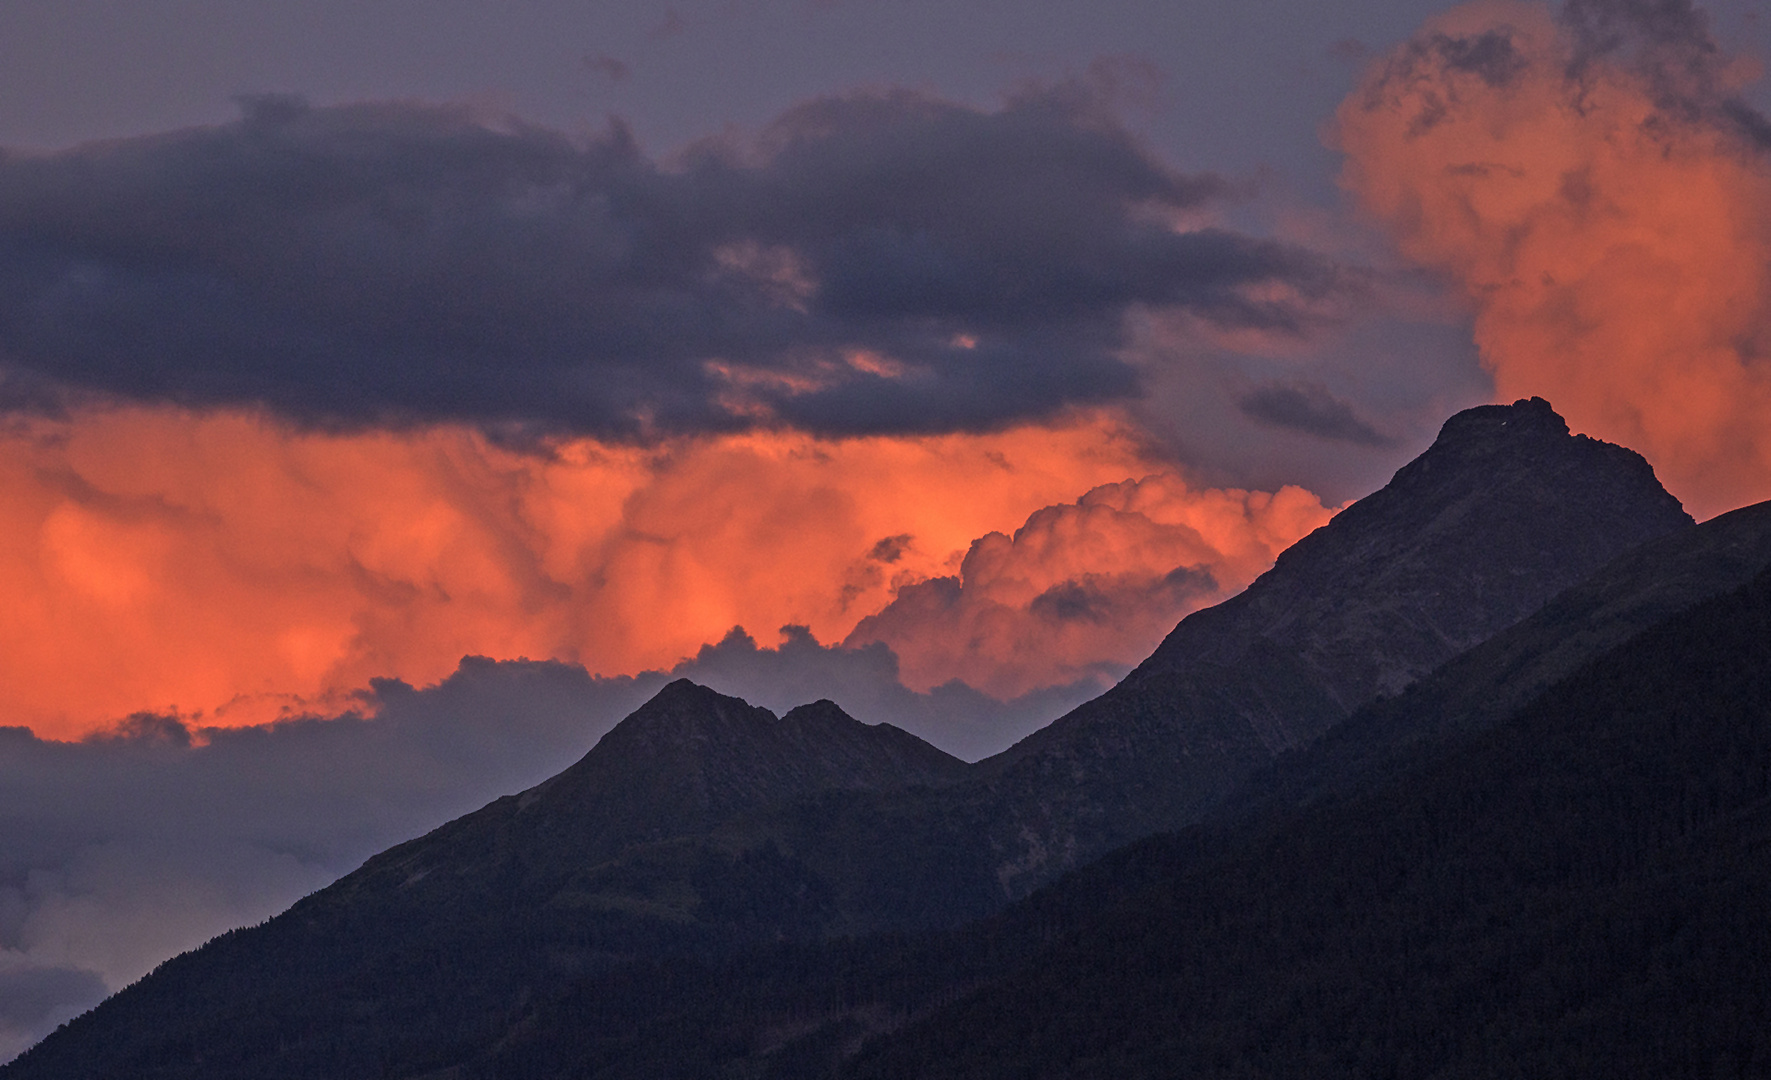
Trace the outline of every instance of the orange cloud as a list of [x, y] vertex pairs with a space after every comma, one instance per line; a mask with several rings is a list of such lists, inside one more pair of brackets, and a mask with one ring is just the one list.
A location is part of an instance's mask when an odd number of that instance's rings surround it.
[[1635, 54], [1596, 51], [1538, 5], [1496, 2], [1466, 5], [1430, 22], [1414, 40], [1377, 62], [1339, 111], [1334, 138], [1347, 155], [1344, 184], [1393, 235], [1404, 255], [1449, 274], [1476, 308], [1475, 337], [1502, 400], [1536, 394], [1549, 398], [1576, 429], [1631, 446], [1648, 456], [1669, 488], [1700, 518], [1771, 496], [1771, 165], [1730, 116], [1728, 95], [1738, 89], [1747, 69], [1718, 61], [1695, 20], [1682, 41], [1657, 41], [1642, 27]]
[[578, 441], [545, 458], [502, 449], [463, 429], [344, 435], [297, 433], [250, 415], [128, 409], [18, 425], [0, 434], [0, 574], [10, 616], [0, 625], [0, 721], [68, 737], [142, 708], [207, 711], [209, 722], [253, 723], [300, 699], [314, 705], [387, 674], [425, 683], [445, 676], [464, 653], [573, 659], [606, 674], [667, 666], [738, 624], [770, 629], [795, 622], [832, 641], [890, 600], [894, 585], [950, 571], [974, 537], [1084, 488], [1150, 468], [1137, 441], [1103, 416], [995, 435], [825, 441], [788, 433], [696, 440], [647, 451]]
[[[1324, 514], [1306, 493], [1194, 492], [1172, 477], [1112, 483], [1156, 468], [1136, 436], [1107, 414], [988, 435], [822, 440], [789, 432], [696, 439], [643, 449], [573, 441], [544, 456], [505, 449], [466, 429], [340, 434], [298, 432], [254, 415], [128, 408], [18, 424], [0, 433], [0, 581], [10, 612], [0, 627], [0, 723], [26, 724], [44, 736], [75, 737], [140, 709], [177, 709], [223, 725], [261, 722], [288, 708], [338, 708], [377, 675], [428, 684], [449, 674], [463, 654], [572, 660], [605, 675], [666, 668], [739, 624], [763, 631], [795, 623], [831, 642], [883, 609], [911, 678], [924, 684], [960, 676], [992, 692], [1018, 693], [1138, 660], [1183, 611], [1246, 581]], [[959, 573], [969, 591], [964, 627], [989, 627], [990, 641], [940, 656], [958, 630], [909, 617], [923, 583]], [[1027, 520], [1013, 542], [992, 529]]]
[[1149, 654], [1182, 616], [1239, 592], [1289, 545], [1328, 520], [1330, 513], [1312, 493], [1288, 485], [1276, 493], [1194, 489], [1176, 475], [1161, 474], [1097, 487], [1073, 503], [1045, 507], [1032, 515], [1011, 537], [995, 531], [972, 543], [958, 574], [907, 586], [884, 611], [861, 622], [846, 644], [887, 643], [899, 656], [905, 684], [921, 691], [956, 678], [1001, 698], [1094, 675], [1112, 679]]

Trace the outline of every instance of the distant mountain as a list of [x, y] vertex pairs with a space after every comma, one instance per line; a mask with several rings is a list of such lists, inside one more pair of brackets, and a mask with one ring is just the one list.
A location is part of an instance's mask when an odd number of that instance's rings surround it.
[[[859, 974], [878, 970], [905, 1002], [999, 972], [1032, 938], [964, 946], [978, 965], [956, 983], [948, 961], [928, 958], [928, 937], [840, 940], [842, 935], [951, 926], [982, 915], [1127, 841], [1199, 820], [1257, 774], [1281, 791], [1316, 790], [1332, 773], [1266, 773], [1377, 696], [1395, 693], [1646, 539], [1697, 532], [1637, 454], [1569, 432], [1548, 405], [1536, 399], [1453, 416], [1434, 445], [1389, 484], [1295, 546], [1242, 596], [1185, 620], [1151, 658], [1118, 687], [996, 758], [968, 767], [894, 728], [862, 726], [825, 701], [780, 717], [685, 682], [673, 683], [562, 775], [392, 850], [263, 926], [232, 933], [172, 961], [0, 1071], [6, 1077], [434, 1076], [531, 1075], [490, 1065], [509, 1046], [558, 1062], [536, 1033], [572, 1031], [589, 1059], [638, 1062], [634, 1075], [656, 1075], [660, 1053], [690, 1060], [729, 1035], [743, 1059], [758, 1038], [778, 1047], [798, 1046], [829, 1002], [771, 1011], [780, 979], [755, 973], [803, 963], [809, 992], [834, 955], [853, 959], [844, 996], [880, 996]], [[609, 1023], [658, 1032], [684, 1000], [707, 1023], [704, 996], [722, 985], [755, 1007], [687, 1046], [639, 1047]], [[1409, 738], [1406, 728], [1370, 740], [1340, 775], [1352, 776]], [[1603, 634], [1580, 645], [1583, 623], [1567, 631], [1576, 655], [1597, 655]], [[895, 965], [893, 948], [923, 957], [920, 975]]]
[[[672, 683], [606, 734], [581, 760], [548, 781], [378, 856], [333, 888], [332, 902], [362, 902], [376, 892], [451, 893], [468, 883], [507, 890], [523, 904], [626, 910], [681, 921], [707, 917], [707, 894], [676, 875], [706, 873], [706, 861], [751, 846], [744, 838], [718, 836], [720, 826], [742, 826], [745, 818], [819, 793], [927, 790], [951, 785], [966, 774], [966, 764], [892, 725], [865, 726], [828, 700], [800, 706], [781, 716], [682, 679]], [[820, 926], [811, 896], [800, 896], [778, 914], [792, 925]], [[759, 908], [740, 921], [772, 917]]]
[[864, 726], [827, 701], [800, 707], [782, 717], [680, 679], [610, 731], [583, 759], [556, 777], [374, 857], [360, 869], [262, 926], [232, 932], [171, 961], [10, 1065], [0, 1075], [97, 1078], [378, 1076], [398, 1061], [402, 1076], [449, 1064], [497, 1039], [526, 1004], [556, 996], [583, 974], [640, 958], [717, 954], [738, 944], [819, 930], [834, 916], [831, 889], [772, 843], [746, 833], [745, 815], [818, 793], [916, 791], [954, 782], [966, 764], [890, 725]]
[[[782, 717], [679, 678], [611, 730], [578, 763], [516, 798], [501, 814], [464, 818], [460, 825], [501, 829], [500, 842], [527, 845], [530, 860], [559, 858], [558, 846], [569, 841], [574, 863], [601, 862], [630, 847], [703, 832], [743, 814], [814, 793], [832, 791], [887, 791], [916, 786], [937, 787], [953, 784], [966, 774], [966, 763], [891, 725], [864, 726], [827, 700], [797, 707]], [[405, 845], [406, 859], [454, 858], [460, 838], [453, 833]]]
[[989, 805], [1001, 815], [991, 826], [1000, 881], [1015, 896], [1130, 839], [1194, 822], [1247, 777], [1283, 752], [1308, 745], [1368, 700], [1398, 692], [1441, 664], [1516, 622], [1626, 550], [1692, 524], [1638, 453], [1584, 436], [1574, 436], [1546, 401], [1535, 399], [1469, 409], [1448, 419], [1434, 444], [1377, 492], [1356, 502], [1289, 549], [1241, 595], [1190, 616], [1123, 682], [982, 765]]

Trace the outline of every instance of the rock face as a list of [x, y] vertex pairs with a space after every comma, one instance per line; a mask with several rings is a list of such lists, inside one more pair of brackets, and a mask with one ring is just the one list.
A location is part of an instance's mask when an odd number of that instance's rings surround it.
[[1691, 524], [1690, 518], [1633, 450], [1572, 434], [1547, 402], [1537, 398], [1467, 410], [1448, 419], [1434, 444], [1377, 492], [1357, 502], [1286, 551], [1245, 593], [1186, 618], [1148, 659], [1117, 686], [983, 764], [992, 800], [1007, 810], [994, 829], [999, 879], [1011, 896], [1135, 837], [1195, 821], [1245, 777], [1281, 752], [1308, 745], [1362, 704], [1380, 695], [1394, 694], [1451, 658], [1513, 624], [1627, 549]]

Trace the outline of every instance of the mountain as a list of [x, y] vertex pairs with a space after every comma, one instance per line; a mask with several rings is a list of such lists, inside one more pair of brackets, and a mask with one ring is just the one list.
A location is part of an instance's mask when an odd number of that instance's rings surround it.
[[890, 725], [864, 726], [827, 701], [797, 708], [783, 717], [679, 679], [614, 728], [583, 758], [558, 776], [372, 858], [363, 867], [265, 924], [227, 934], [166, 964], [5, 1068], [0, 1075], [90, 1077], [262, 1077], [271, 1059], [277, 1076], [322, 1078], [381, 1074], [394, 1061], [406, 1075], [449, 1064], [500, 1038], [528, 1002], [553, 998], [581, 976], [640, 958], [707, 954], [824, 925], [834, 904], [827, 885], [770, 843], [745, 834], [744, 815], [817, 792], [919, 790], [953, 782], [966, 765]]
[[[1763, 1075], [1771, 1046], [1771, 937], [1762, 918], [1771, 883], [1771, 502], [1727, 515], [1634, 551], [1400, 697], [1374, 702], [1287, 764], [1306, 784], [1304, 802], [1233, 799], [1203, 824], [1121, 848], [990, 918], [953, 932], [791, 945], [647, 975], [644, 1005], [629, 1004], [632, 970], [581, 980], [562, 998], [525, 1014], [520, 1034], [479, 1058], [466, 1075], [857, 1077]], [[1369, 752], [1395, 734], [1378, 767], [1351, 774], [1337, 736], [1352, 728]], [[1424, 708], [1425, 737], [1405, 731], [1394, 712]], [[681, 1031], [719, 1032], [719, 1040], [676, 1040]]]
[[[859, 725], [825, 702], [780, 717], [682, 681], [671, 685], [561, 775], [389, 851], [265, 925], [232, 933], [165, 965], [0, 1071], [7, 1080], [60, 1076], [198, 1077], [303, 1076], [522, 1074], [490, 1063], [521, 1050], [552, 1061], [539, 1033], [573, 1032], [571, 1045], [657, 1075], [661, 1053], [704, 1062], [721, 1047], [798, 1046], [832, 1005], [822, 998], [777, 1011], [770, 994], [801, 981], [808, 993], [830, 984], [829, 963], [846, 964], [845, 1001], [879, 994], [859, 973], [876, 972], [905, 1000], [927, 1005], [917, 986], [955, 993], [938, 929], [977, 918], [1127, 841], [1199, 820], [1285, 755], [1309, 748], [1364, 703], [1398, 691], [1644, 540], [1695, 531], [1637, 454], [1570, 433], [1546, 403], [1534, 400], [1459, 413], [1431, 448], [1387, 485], [1296, 545], [1242, 596], [1184, 620], [1153, 657], [1113, 690], [996, 758], [969, 768], [896, 729]], [[702, 1022], [723, 987], [741, 1010], [682, 1046], [667, 1023], [682, 1000]], [[1035, 938], [961, 947], [980, 964], [964, 978], [993, 976]], [[660, 1045], [639, 1048], [612, 1023], [656, 1033]]]
[[1358, 501], [1280, 555], [1275, 566], [1235, 598], [1187, 617], [1143, 664], [1118, 685], [983, 764], [998, 878], [1013, 896], [1131, 839], [1196, 821], [1246, 778], [1284, 752], [1307, 746], [1365, 702], [1399, 691], [1453, 657], [1532, 613], [1549, 599], [1632, 547], [1690, 526], [1691, 520], [1634, 451], [1571, 433], [1546, 401], [1536, 398], [1466, 410], [1447, 420], [1434, 444], [1377, 492]]
[[[784, 929], [821, 925], [819, 893], [804, 890], [803, 873], [788, 873], [778, 885], [794, 894], [766, 899], [748, 888], [718, 900], [710, 887], [735, 856], [769, 857], [743, 834], [745, 818], [818, 793], [927, 790], [956, 783], [966, 772], [966, 764], [892, 725], [864, 726], [827, 700], [800, 706], [781, 716], [682, 679], [670, 684], [604, 736], [581, 760], [549, 780], [379, 856], [335, 886], [336, 901], [359, 903], [400, 891], [420, 903], [434, 891], [442, 901], [463, 889], [505, 891], [528, 905], [624, 911], [676, 922], [786, 922]], [[738, 906], [722, 920], [708, 908]]]
[[1616, 559], [1521, 622], [1453, 659], [1399, 696], [1379, 699], [1325, 735], [1309, 754], [1288, 754], [1274, 769], [1253, 781], [1231, 801], [1241, 812], [1257, 805], [1301, 803], [1349, 791], [1436, 743], [1493, 726], [1548, 687], [1651, 626], [1702, 601], [1740, 587], [1771, 566], [1771, 501], [1740, 509], [1647, 543]]
[[[1201, 1076], [1422, 1077], [1568, 1076], [1751, 1077], [1771, 1072], [1771, 830], [1771, 572], [1733, 593], [1707, 601], [1581, 666], [1494, 727], [1461, 737], [1365, 789], [1214, 840], [1164, 836], [1062, 883], [1045, 908], [1074, 912], [1007, 974], [983, 983], [955, 972], [958, 999], [875, 1039], [839, 1069], [844, 1078], [944, 1078]], [[1133, 896], [1118, 884], [1130, 859], [1156, 865]], [[829, 1059], [801, 1075], [832, 1075]]]

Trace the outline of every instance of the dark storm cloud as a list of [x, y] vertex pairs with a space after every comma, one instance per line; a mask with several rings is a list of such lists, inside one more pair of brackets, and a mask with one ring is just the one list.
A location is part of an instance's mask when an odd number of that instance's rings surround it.
[[1713, 38], [1708, 14], [1688, 0], [1567, 0], [1559, 17], [1573, 35], [1577, 46], [1569, 70], [1570, 78], [1581, 79], [1592, 64], [1603, 59], [1625, 63], [1646, 78], [1662, 115], [1683, 122], [1717, 125], [1761, 150], [1771, 149], [1771, 121], [1733, 92], [1725, 73], [1730, 60]]
[[1415, 49], [1428, 49], [1437, 53], [1447, 68], [1476, 74], [1491, 87], [1504, 86], [1526, 68], [1528, 62], [1519, 53], [1508, 35], [1498, 31], [1489, 31], [1476, 36], [1462, 37], [1434, 34], [1423, 43], [1415, 43]]
[[1264, 384], [1242, 395], [1236, 402], [1240, 412], [1257, 422], [1298, 431], [1326, 439], [1373, 447], [1388, 447], [1395, 444], [1395, 440], [1378, 431], [1357, 416], [1351, 405], [1335, 397], [1324, 387], [1316, 383], [1286, 381]]
[[1217, 229], [1177, 230], [1173, 217], [1227, 193], [1220, 179], [1178, 174], [1155, 159], [1087, 92], [1068, 86], [1027, 94], [989, 113], [907, 92], [823, 98], [788, 111], [752, 146], [705, 141], [666, 166], [644, 156], [621, 125], [582, 141], [514, 122], [489, 126], [460, 109], [396, 103], [313, 109], [294, 99], [251, 99], [238, 122], [0, 161], [0, 404], [36, 408], [83, 394], [195, 406], [260, 405], [303, 423], [345, 426], [459, 420], [517, 433], [576, 432], [621, 439], [783, 422], [820, 433], [975, 430], [1139, 392], [1136, 370], [1119, 356], [1124, 313], [1137, 306], [1183, 310], [1219, 326], [1296, 329], [1301, 315], [1281, 294], [1316, 301], [1340, 289], [1336, 268], [1310, 251]]

